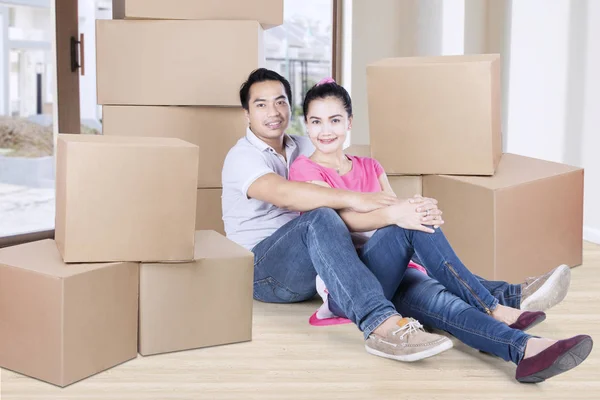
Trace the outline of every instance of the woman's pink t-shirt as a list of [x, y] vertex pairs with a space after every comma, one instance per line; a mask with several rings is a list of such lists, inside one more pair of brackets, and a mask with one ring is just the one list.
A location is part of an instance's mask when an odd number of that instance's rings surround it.
[[381, 165], [375, 160], [371, 158], [346, 155], [352, 162], [352, 168], [349, 172], [342, 176], [338, 175], [336, 170], [319, 165], [305, 156], [299, 156], [293, 163], [290, 168], [289, 175], [289, 179], [295, 181], [307, 182], [312, 181], [323, 181], [333, 188], [343, 189], [358, 192], [378, 192], [382, 190], [379, 180], [380, 176], [385, 173]]

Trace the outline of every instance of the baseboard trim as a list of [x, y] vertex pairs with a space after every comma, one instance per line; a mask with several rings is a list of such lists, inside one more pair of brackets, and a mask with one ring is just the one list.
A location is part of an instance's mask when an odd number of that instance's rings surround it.
[[600, 244], [600, 229], [597, 229], [584, 226], [583, 231], [583, 239], [586, 241], [592, 242], [598, 244]]

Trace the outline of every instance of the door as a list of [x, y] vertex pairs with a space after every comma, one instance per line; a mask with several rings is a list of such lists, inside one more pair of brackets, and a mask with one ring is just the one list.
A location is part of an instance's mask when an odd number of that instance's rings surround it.
[[55, 0], [56, 61], [57, 95], [55, 106], [57, 110], [57, 121], [58, 133], [80, 133], [80, 85], [79, 76], [85, 69], [85, 56], [83, 52], [84, 44], [84, 36], [79, 34], [78, 17], [78, 0]]

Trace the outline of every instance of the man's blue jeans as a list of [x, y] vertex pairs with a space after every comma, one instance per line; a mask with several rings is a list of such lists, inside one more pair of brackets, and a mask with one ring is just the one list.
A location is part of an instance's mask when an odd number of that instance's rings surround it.
[[[364, 334], [365, 338], [386, 319], [397, 313], [414, 318], [429, 326], [447, 331], [468, 345], [518, 363], [522, 357], [529, 336], [495, 320], [485, 313], [495, 308], [498, 303], [518, 307], [520, 299], [520, 286], [499, 282], [488, 282], [471, 274], [455, 255], [439, 229], [433, 234], [411, 231], [392, 226], [378, 230], [359, 252], [360, 258], [352, 243], [347, 227], [334, 210], [322, 208], [304, 214], [285, 225], [254, 248], [255, 260], [254, 296], [258, 300], [268, 302], [295, 302], [310, 299], [316, 294], [315, 278], [318, 273], [328, 288], [335, 312], [352, 320]], [[441, 279], [442, 283], [415, 270], [407, 270], [406, 266], [415, 253], [431, 275]]]

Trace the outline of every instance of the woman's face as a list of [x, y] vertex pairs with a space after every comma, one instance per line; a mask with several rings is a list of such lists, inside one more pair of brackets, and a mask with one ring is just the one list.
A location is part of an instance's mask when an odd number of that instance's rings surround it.
[[343, 145], [349, 129], [351, 129], [352, 117], [349, 117], [341, 100], [335, 97], [328, 97], [324, 99], [316, 99], [310, 102], [306, 118], [307, 131], [311, 141], [317, 150], [326, 154], [333, 153], [343, 149]]

